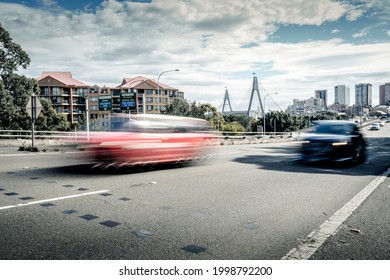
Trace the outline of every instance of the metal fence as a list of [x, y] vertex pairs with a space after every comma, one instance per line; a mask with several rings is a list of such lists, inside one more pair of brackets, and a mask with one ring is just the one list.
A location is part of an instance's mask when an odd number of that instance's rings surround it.
[[[283, 140], [283, 141], [295, 139], [300, 133], [285, 132], [287, 133], [279, 132], [268, 132], [264, 134], [260, 132], [227, 132], [215, 131], [211, 134], [216, 136], [218, 143], [222, 145], [237, 144], [251, 144]], [[88, 133], [84, 131], [61, 132], [57, 131], [35, 131], [34, 134], [35, 143], [39, 146], [59, 146], [70, 145], [88, 140], [94, 138], [94, 135], [102, 133], [93, 131]], [[0, 144], [16, 146], [16, 145], [23, 146], [29, 146], [32, 140], [32, 130], [0, 130]]]

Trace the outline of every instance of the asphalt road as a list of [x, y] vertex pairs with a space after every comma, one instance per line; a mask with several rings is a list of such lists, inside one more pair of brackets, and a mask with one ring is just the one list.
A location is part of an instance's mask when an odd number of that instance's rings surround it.
[[[0, 259], [32, 260], [43, 259], [77, 259], [202, 260], [278, 260], [284, 258], [292, 249], [297, 247], [339, 210], [388, 168], [390, 153], [390, 124], [386, 124], [380, 131], [364, 131], [369, 143], [369, 156], [367, 162], [357, 166], [340, 168], [335, 166], [307, 166], [297, 162], [299, 142], [247, 145], [218, 146], [209, 151], [210, 159], [193, 166], [178, 168], [170, 166], [131, 170], [126, 172], [91, 170], [90, 164], [85, 162], [83, 153], [74, 151], [37, 153], [18, 152], [13, 148], [0, 148]], [[389, 209], [389, 179], [385, 179], [342, 225], [338, 231], [327, 239], [310, 258], [315, 259], [390, 259], [388, 232], [390, 228]]]

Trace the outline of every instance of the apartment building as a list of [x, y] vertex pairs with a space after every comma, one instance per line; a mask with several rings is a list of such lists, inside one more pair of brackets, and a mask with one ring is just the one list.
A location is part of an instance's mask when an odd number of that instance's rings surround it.
[[40, 90], [40, 98], [50, 100], [55, 111], [66, 115], [69, 122], [76, 124], [85, 113], [86, 107], [86, 99], [89, 92], [90, 86], [79, 81], [73, 78], [71, 72], [43, 72], [41, 76], [37, 79]]
[[135, 108], [130, 111], [133, 113], [147, 113], [156, 114], [160, 112], [165, 110], [166, 108], [171, 102], [173, 98], [184, 98], [184, 93], [173, 87], [160, 83], [158, 83], [154, 80], [142, 76], [138, 76], [134, 78], [124, 78], [119, 86], [116, 87], [116, 90], [119, 90], [119, 94], [121, 95], [129, 93], [134, 94], [135, 100]]
[[[71, 72], [43, 72], [41, 76], [37, 79], [41, 91], [40, 98], [50, 100], [55, 110], [59, 113], [66, 114], [69, 122], [76, 123], [82, 118], [88, 108], [90, 120], [98, 119], [102, 119], [103, 127], [109, 124], [103, 121], [109, 118], [111, 113], [125, 113], [138, 114], [142, 113], [155, 114], [165, 110], [168, 105], [172, 102], [173, 98], [180, 98], [184, 99], [184, 93], [175, 88], [155, 81], [142, 76], [138, 76], [134, 78], [124, 78], [121, 84], [115, 87], [98, 86], [98, 85], [91, 86], [81, 82], [73, 78]], [[109, 106], [102, 106], [102, 100], [106, 101]], [[130, 106], [124, 106], [125, 103]], [[85, 103], [88, 99], [88, 104]]]

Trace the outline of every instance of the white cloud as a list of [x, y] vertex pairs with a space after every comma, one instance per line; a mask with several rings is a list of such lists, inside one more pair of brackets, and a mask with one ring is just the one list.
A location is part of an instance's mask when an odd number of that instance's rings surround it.
[[[366, 74], [375, 78], [378, 73], [389, 72], [384, 67], [385, 63], [372, 63], [371, 59], [382, 61], [390, 60], [387, 50], [390, 46], [385, 44], [356, 46], [345, 44], [340, 40], [288, 44], [267, 42], [267, 38], [279, 28], [280, 24], [317, 25], [327, 21], [334, 21], [347, 14], [350, 20], [357, 17], [362, 9], [328, 0], [309, 1], [297, 0], [260, 1], [256, 0], [237, 1], [233, 0], [219, 1], [180, 1], [160, 0], [147, 4], [111, 0], [103, 2], [95, 13], [80, 11], [72, 13], [64, 10], [40, 10], [13, 4], [0, 3], [0, 16], [3, 25], [11, 34], [12, 38], [28, 52], [32, 62], [26, 74], [36, 77], [43, 71], [71, 71], [76, 79], [92, 85], [118, 85], [124, 77], [143, 75], [155, 79], [163, 70], [180, 68], [180, 72], [167, 74], [162, 77], [162, 82], [178, 87], [185, 92], [187, 98], [203, 102], [207, 101], [218, 107], [222, 101], [226, 85], [232, 97], [238, 104], [251, 88], [252, 72], [257, 72], [260, 81], [268, 92], [280, 92], [273, 98], [285, 106], [295, 98], [307, 98], [313, 95], [315, 89], [353, 81], [351, 77]], [[263, 65], [270, 66], [273, 76], [263, 69]]]
[[341, 31], [338, 29], [333, 29], [331, 32], [333, 34], [338, 33]]
[[355, 33], [351, 36], [354, 38], [359, 38], [367, 36], [369, 34], [365, 31], [361, 31], [357, 33]]
[[347, 13], [346, 18], [346, 19], [350, 21], [354, 21], [356, 20], [364, 14], [364, 11], [360, 9], [352, 9]]

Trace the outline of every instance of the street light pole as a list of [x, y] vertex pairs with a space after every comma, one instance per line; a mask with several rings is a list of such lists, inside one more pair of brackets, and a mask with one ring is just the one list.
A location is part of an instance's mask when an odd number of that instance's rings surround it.
[[172, 69], [174, 70], [169, 70], [161, 72], [158, 77], [157, 82], [157, 99], [158, 103], [157, 108], [158, 106], [157, 110], [158, 108], [158, 114], [160, 114], [160, 97], [159, 80], [160, 78], [164, 73], [171, 72], [179, 71], [179, 69]]
[[86, 109], [86, 119], [87, 125], [86, 123], [87, 137], [88, 142], [90, 140], [90, 136], [89, 119], [89, 103], [88, 105], [89, 99], [88, 95], [87, 93], [86, 97], [84, 97], [86, 104], [85, 103]]
[[277, 94], [277, 92], [275, 93], [269, 93], [264, 96], [263, 106], [264, 110], [263, 115], [263, 132], [264, 136], [266, 132], [266, 126], [265, 119], [266, 109], [265, 105], [266, 97], [272, 94]]

